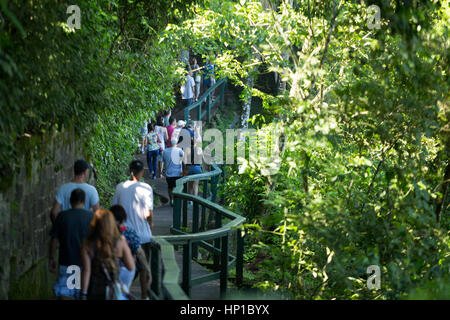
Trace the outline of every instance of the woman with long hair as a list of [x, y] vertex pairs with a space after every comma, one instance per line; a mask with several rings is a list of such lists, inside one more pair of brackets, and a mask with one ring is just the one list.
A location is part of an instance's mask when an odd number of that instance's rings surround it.
[[116, 221], [113, 215], [109, 210], [104, 209], [100, 209], [95, 212], [90, 225], [89, 233], [81, 249], [82, 269], [82, 276], [81, 291], [82, 299], [86, 298], [92, 300], [106, 300], [106, 289], [110, 282], [108, 277], [113, 281], [117, 281], [120, 270], [119, 260], [122, 260], [125, 267], [130, 271], [134, 269], [135, 265], [130, 249], [124, 236], [118, 230]]
[[160, 146], [160, 150], [158, 160], [158, 178], [161, 178], [163, 170], [163, 166], [162, 153], [165, 149], [166, 148], [166, 144], [165, 142], [169, 140], [167, 129], [164, 125], [164, 120], [162, 116], [158, 116], [157, 119], [155, 127], [155, 131], [158, 135], [161, 141], [157, 144]]

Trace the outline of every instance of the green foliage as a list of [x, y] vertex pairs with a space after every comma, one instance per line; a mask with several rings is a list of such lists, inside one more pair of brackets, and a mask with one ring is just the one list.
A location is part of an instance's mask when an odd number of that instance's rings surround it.
[[84, 144], [86, 156], [95, 164], [102, 205], [107, 205], [117, 179], [124, 178], [127, 166], [137, 148], [137, 138], [144, 119], [154, 118], [155, 114], [174, 105], [173, 84], [179, 80], [175, 74], [177, 49], [158, 42], [158, 34], [168, 22], [175, 23], [191, 12], [192, 0], [180, 1], [112, 1], [106, 0], [77, 2], [81, 12], [81, 29], [71, 29], [65, 22], [70, 15], [66, 14], [67, 5], [58, 1], [46, 1], [30, 2], [1, 0], [3, 22], [0, 27], [0, 107], [2, 114], [0, 121], [0, 179], [3, 190], [9, 187], [22, 157], [26, 155], [28, 163], [34, 158], [49, 160], [45, 150], [45, 135], [64, 130], [75, 131], [79, 141]]
[[[185, 21], [182, 26], [169, 26], [165, 37], [170, 43], [189, 42], [194, 49], [206, 56], [213, 56], [222, 73], [260, 99], [271, 117], [253, 119], [257, 127], [271, 126], [271, 118], [281, 124], [285, 143], [282, 149], [282, 164], [278, 174], [271, 176], [264, 175], [258, 162], [240, 168], [236, 166], [227, 183], [225, 194], [230, 208], [248, 217], [251, 223], [260, 227], [249, 227], [251, 241], [261, 257], [256, 283], [259, 288], [281, 291], [285, 297], [308, 299], [397, 299], [406, 297], [411, 291], [444, 280], [449, 271], [449, 222], [448, 208], [449, 150], [448, 67], [450, 9], [446, 1], [427, 3], [394, 1], [390, 9], [380, 4], [387, 14], [382, 13], [381, 30], [368, 30], [366, 6], [350, 1], [295, 1], [292, 7], [284, 1], [270, 7], [257, 2], [211, 1], [208, 7], [199, 9], [195, 19]], [[253, 65], [260, 62], [266, 70], [279, 74], [287, 83], [286, 90], [264, 91], [261, 87], [247, 88], [245, 80]], [[369, 290], [366, 285], [369, 265], [381, 266], [381, 290]], [[425, 297], [442, 297], [441, 293], [435, 290]]]

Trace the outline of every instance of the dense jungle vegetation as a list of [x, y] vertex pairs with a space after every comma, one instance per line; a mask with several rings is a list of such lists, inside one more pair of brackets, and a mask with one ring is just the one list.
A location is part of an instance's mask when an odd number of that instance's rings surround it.
[[[267, 159], [248, 160], [233, 166], [225, 188], [226, 201], [230, 209], [248, 218], [246, 258], [252, 285], [287, 298], [304, 299], [367, 299], [450, 298], [450, 218], [450, 138], [448, 89], [450, 5], [446, 0], [422, 1], [389, 0], [369, 1], [346, 0], [176, 1], [102, 0], [77, 2], [82, 12], [81, 29], [73, 29], [67, 26], [67, 5], [55, 0], [37, 1], [1, 0], [0, 37], [0, 177], [2, 189], [11, 184], [20, 158], [46, 157], [41, 143], [56, 130], [74, 131], [86, 143], [86, 152], [97, 168], [99, 190], [103, 202], [109, 202], [114, 185], [125, 175], [123, 167], [133, 155], [142, 120], [174, 105], [174, 96], [181, 79], [179, 53], [186, 47], [217, 65], [218, 76], [227, 78], [242, 89], [242, 115], [240, 126], [280, 132], [280, 168], [275, 174], [268, 174]], [[366, 282], [371, 264], [381, 268], [381, 289], [368, 289]], [[368, 7], [374, 4], [380, 8], [380, 28], [369, 27], [371, 19]], [[251, 116], [251, 107], [259, 102], [265, 111]], [[268, 86], [257, 80], [269, 76], [274, 79]]]

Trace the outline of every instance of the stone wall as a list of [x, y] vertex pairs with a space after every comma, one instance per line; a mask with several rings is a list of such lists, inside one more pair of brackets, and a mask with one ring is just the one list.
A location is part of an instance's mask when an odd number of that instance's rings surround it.
[[51, 289], [55, 276], [48, 272], [47, 264], [49, 237], [49, 233], [51, 226], [49, 215], [57, 189], [62, 184], [73, 178], [73, 165], [75, 160], [82, 157], [82, 149], [76, 141], [72, 133], [55, 133], [51, 138], [43, 139], [42, 147], [47, 155], [45, 159], [32, 161], [28, 174], [25, 165], [25, 160], [22, 161], [20, 173], [15, 176], [15, 181], [12, 187], [4, 193], [0, 193], [0, 299], [43, 299], [51, 297]]

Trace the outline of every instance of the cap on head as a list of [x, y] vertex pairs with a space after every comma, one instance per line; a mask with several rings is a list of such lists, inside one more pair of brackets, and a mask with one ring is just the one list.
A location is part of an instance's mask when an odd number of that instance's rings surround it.
[[93, 168], [84, 160], [80, 159], [80, 160], [75, 161], [74, 168], [74, 172], [75, 176], [81, 175], [83, 173], [88, 169], [89, 169]]
[[185, 121], [181, 120], [179, 120], [177, 124], [178, 127], [184, 127], [186, 123]]

